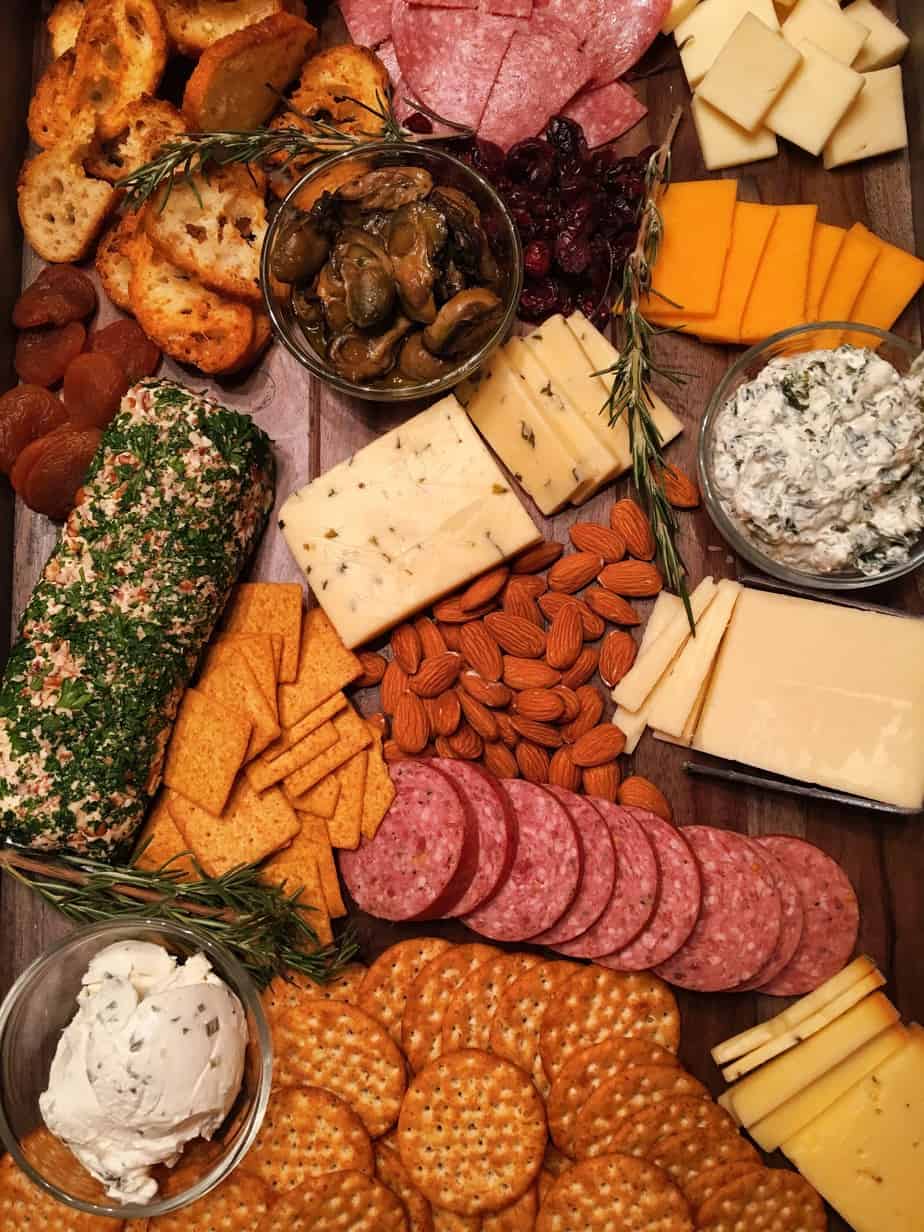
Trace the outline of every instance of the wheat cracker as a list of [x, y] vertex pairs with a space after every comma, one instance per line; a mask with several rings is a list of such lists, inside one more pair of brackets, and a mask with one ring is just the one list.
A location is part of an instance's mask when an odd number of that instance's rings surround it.
[[356, 1113], [341, 1099], [330, 1092], [317, 1087], [283, 1087], [273, 1092], [261, 1128], [247, 1156], [247, 1167], [277, 1194], [299, 1187], [312, 1178], [348, 1168], [373, 1175], [374, 1165], [371, 1139]]
[[440, 1055], [442, 1022], [446, 1011], [456, 990], [472, 971], [495, 956], [499, 952], [494, 947], [476, 943], [453, 947], [432, 959], [419, 973], [408, 990], [402, 1023], [402, 1046], [412, 1069], [416, 1072]]
[[[331, 845], [343, 849], [354, 849], [358, 847], [361, 835], [361, 824], [368, 760], [368, 753], [363, 749], [354, 755], [335, 772], [339, 782], [340, 788], [334, 813], [327, 823], [327, 831]], [[363, 729], [368, 733], [368, 726], [360, 719]]]
[[138, 838], [137, 850], [143, 847], [132, 861], [138, 868], [156, 871], [163, 870], [180, 874], [178, 880], [200, 880], [201, 876], [190, 853], [189, 847], [173, 820], [170, 811], [167, 791], [161, 791], [157, 796]]
[[737, 1178], [715, 1193], [702, 1205], [697, 1216], [697, 1228], [703, 1232], [736, 1232], [743, 1227], [752, 1232], [826, 1232], [828, 1222], [821, 1197], [803, 1177], [791, 1171], [779, 1169], [761, 1169]]
[[686, 1200], [663, 1172], [650, 1164], [627, 1156], [612, 1155], [578, 1163], [558, 1179], [544, 1199], [536, 1225], [536, 1232], [571, 1232], [578, 1227], [585, 1232], [693, 1232], [694, 1227]]
[[394, 1137], [390, 1135], [375, 1142], [375, 1174], [378, 1180], [393, 1192], [403, 1203], [407, 1217], [409, 1232], [435, 1232], [432, 1206], [414, 1184], [410, 1174], [403, 1163]]
[[[337, 744], [339, 737], [333, 721], [326, 721], [297, 743], [292, 745], [281, 755], [269, 760], [262, 756], [247, 764], [245, 771], [255, 790], [261, 792], [282, 781], [302, 767], [311, 763], [319, 756]], [[291, 801], [295, 795], [286, 788], [287, 798]]]
[[361, 826], [362, 835], [370, 841], [374, 838], [396, 795], [396, 790], [390, 776], [388, 766], [383, 757], [383, 734], [374, 724], [366, 722], [373, 742], [369, 749], [365, 789], [363, 799]]
[[538, 1211], [538, 1182], [532, 1186], [515, 1202], [497, 1213], [483, 1215], [481, 1222], [481, 1232], [533, 1232]]
[[346, 1170], [315, 1178], [304, 1185], [281, 1196], [256, 1228], [256, 1232], [347, 1232], [408, 1232], [408, 1223], [402, 1203], [388, 1188], [361, 1172]]
[[424, 968], [436, 958], [453, 948], [450, 942], [434, 937], [414, 937], [390, 946], [370, 965], [357, 994], [356, 1003], [385, 1027], [397, 1045], [402, 1046], [402, 1024], [409, 990]]
[[[349, 706], [331, 720], [337, 734], [337, 742], [304, 765], [287, 776], [285, 782], [288, 794], [299, 797], [329, 774], [339, 769], [372, 743], [366, 722]], [[341, 775], [341, 793], [336, 807], [340, 808], [345, 791], [343, 779]], [[362, 763], [363, 782], [365, 774], [365, 762]], [[355, 824], [359, 827], [359, 819]]]
[[240, 776], [223, 810], [215, 815], [172, 790], [168, 800], [171, 816], [196, 860], [210, 876], [219, 876], [241, 865], [258, 863], [286, 846], [301, 831], [298, 818], [281, 791], [274, 787], [261, 795], [254, 791], [245, 776]]
[[287, 897], [291, 898], [296, 895], [300, 914], [315, 936], [304, 934], [300, 943], [301, 948], [311, 951], [320, 946], [329, 946], [334, 938], [317, 855], [309, 844], [294, 844], [268, 859], [260, 869], [260, 879], [270, 884], [279, 885]]
[[301, 974], [292, 974], [288, 979], [281, 975], [275, 977], [261, 995], [264, 1011], [271, 1023], [287, 1010], [304, 1006], [306, 1002], [321, 999], [326, 999], [354, 1003], [367, 970], [362, 964], [356, 963], [347, 966], [333, 979], [325, 983], [318, 983]]
[[284, 729], [279, 739], [269, 746], [264, 753], [264, 759], [268, 761], [275, 760], [346, 707], [348, 701], [342, 691], [338, 692], [307, 714], [295, 724]]
[[549, 1093], [550, 1083], [543, 1067], [540, 1052], [540, 1034], [543, 1017], [557, 990], [569, 977], [580, 969], [576, 963], [562, 962], [542, 962], [520, 977], [504, 991], [498, 1002], [491, 1025], [489, 1047], [491, 1051], [512, 1061], [531, 1074], [537, 1089], [544, 1099]]
[[338, 874], [329, 837], [325, 818], [307, 812], [297, 812], [302, 828], [301, 834], [293, 840], [293, 848], [304, 843], [316, 856], [324, 895], [329, 915], [333, 918], [344, 917], [347, 913], [342, 897]]
[[172, 1213], [158, 1217], [156, 1224], [157, 1232], [214, 1232], [219, 1229], [223, 1232], [251, 1232], [266, 1214], [270, 1200], [270, 1191], [262, 1180], [239, 1168], [221, 1184], [199, 1200]]
[[694, 1178], [722, 1164], [732, 1162], [762, 1162], [757, 1150], [735, 1130], [726, 1127], [717, 1131], [691, 1130], [659, 1139], [647, 1153], [646, 1158], [666, 1171], [681, 1190], [685, 1191]]
[[302, 795], [293, 797], [287, 793], [287, 797], [295, 809], [301, 813], [309, 813], [326, 821], [334, 815], [341, 788], [339, 779], [335, 773], [324, 778], [312, 788]]
[[590, 1155], [618, 1152], [648, 1158], [657, 1141], [693, 1130], [720, 1136], [724, 1133], [738, 1133], [734, 1121], [719, 1105], [698, 1096], [678, 1095], [645, 1109], [627, 1120], [623, 1119], [615, 1123], [610, 1134], [602, 1133], [588, 1149]]
[[688, 1096], [710, 1101], [709, 1092], [702, 1083], [678, 1067], [639, 1065], [601, 1084], [583, 1105], [577, 1115], [572, 1142], [575, 1158], [580, 1159], [606, 1152], [602, 1149], [591, 1149], [603, 1137], [611, 1136], [616, 1125], [627, 1120], [631, 1120], [642, 1111], [669, 1101], [673, 1096]]
[[441, 1048], [444, 1053], [455, 1049], [468, 1048], [488, 1050], [493, 1017], [500, 999], [507, 987], [541, 962], [537, 955], [526, 953], [504, 953], [475, 968], [463, 981], [455, 993], [446, 1011], [441, 1028]]
[[248, 660], [240, 651], [230, 648], [206, 662], [198, 682], [198, 689], [213, 700], [248, 717], [252, 724], [251, 738], [244, 759], [249, 761], [256, 757], [280, 735], [280, 729], [273, 708], [268, 701]]

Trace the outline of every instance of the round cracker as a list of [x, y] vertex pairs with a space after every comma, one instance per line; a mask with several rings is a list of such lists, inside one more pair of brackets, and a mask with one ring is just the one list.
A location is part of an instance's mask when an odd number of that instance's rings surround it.
[[486, 1052], [468, 1049], [449, 1053], [430, 1063], [412, 1080], [399, 1116], [398, 1139], [401, 1156], [416, 1185], [433, 1204], [466, 1216], [501, 1210], [516, 1200], [532, 1185], [541, 1167], [547, 1139], [544, 1107], [529, 1076], [511, 1062]]
[[581, 968], [573, 962], [542, 962], [519, 978], [505, 990], [498, 1002], [492, 1022], [489, 1045], [491, 1051], [512, 1061], [531, 1074], [537, 1089], [544, 1098], [548, 1095], [550, 1084], [542, 1065], [539, 1043], [543, 1017], [555, 994], [556, 989]]
[[[59, 1202], [30, 1181], [15, 1163], [8, 1152], [0, 1160], [0, 1228], [25, 1232], [111, 1232], [114, 1223], [108, 1217], [91, 1215], [79, 1212]], [[88, 1180], [99, 1187], [92, 1200], [106, 1200], [102, 1187], [87, 1174]]]
[[541, 962], [537, 955], [524, 953], [503, 953], [475, 968], [456, 990], [443, 1018], [441, 1033], [441, 1051], [446, 1052], [463, 1048], [488, 1050], [493, 1019], [498, 1003], [506, 988]]
[[735, 1130], [724, 1129], [719, 1131], [690, 1130], [658, 1140], [645, 1157], [666, 1171], [677, 1186], [684, 1192], [696, 1177], [722, 1164], [732, 1162], [762, 1162], [757, 1150]]
[[394, 1137], [390, 1136], [375, 1143], [375, 1173], [378, 1180], [385, 1185], [403, 1202], [408, 1220], [409, 1232], [434, 1232], [434, 1220], [430, 1204], [416, 1186], [402, 1160]]
[[674, 1054], [678, 1050], [680, 1034], [680, 1017], [675, 997], [664, 982], [646, 973], [620, 973], [595, 965], [580, 968], [559, 990], [543, 1018], [540, 1041], [540, 1051], [545, 1072], [553, 1082], [566, 1062], [576, 1051], [617, 1035], [651, 1040]]
[[538, 1196], [537, 1185], [534, 1184], [515, 1202], [499, 1212], [483, 1216], [481, 1220], [481, 1232], [533, 1232], [538, 1211]]
[[247, 1168], [259, 1177], [277, 1194], [296, 1188], [315, 1177], [342, 1170], [357, 1170], [372, 1176], [374, 1165], [371, 1139], [359, 1117], [340, 1097], [318, 1087], [280, 1087], [271, 1096], [262, 1126], [247, 1156]]
[[358, 992], [355, 1003], [383, 1024], [398, 1045], [402, 1047], [402, 1023], [409, 989], [424, 967], [444, 952], [452, 948], [452, 943], [437, 937], [419, 937], [399, 942], [385, 950], [371, 965], [366, 973]]
[[324, 984], [315, 982], [300, 974], [287, 979], [280, 976], [275, 977], [261, 995], [264, 1010], [271, 1023], [288, 1009], [297, 1008], [309, 1000], [328, 999], [356, 1003], [359, 989], [367, 973], [363, 964], [349, 964], [336, 978]]
[[398, 1117], [406, 1085], [404, 1061], [399, 1050], [383, 1026], [357, 1007], [333, 1000], [315, 1000], [281, 1014], [274, 1027], [276, 1066], [275, 1080], [278, 1086], [320, 1086], [340, 1097], [357, 1113], [370, 1136], [376, 1137], [386, 1132]]
[[707, 1200], [700, 1209], [697, 1219], [697, 1228], [704, 1232], [736, 1232], [742, 1228], [755, 1232], [765, 1229], [774, 1232], [825, 1232], [828, 1223], [822, 1199], [807, 1181], [797, 1173], [779, 1169], [762, 1169], [732, 1181]]
[[469, 974], [479, 966], [495, 957], [499, 951], [494, 947], [477, 943], [455, 946], [439, 955], [424, 967], [409, 988], [402, 1024], [402, 1046], [409, 1062], [415, 1073], [441, 1054], [441, 1033], [443, 1018], [455, 992]]
[[737, 1128], [731, 1116], [717, 1104], [697, 1096], [681, 1095], [666, 1100], [614, 1125], [612, 1136], [600, 1135], [590, 1152], [591, 1155], [616, 1152], [649, 1159], [656, 1143], [663, 1139], [693, 1130], [708, 1133], [717, 1138], [725, 1134], [737, 1134]]
[[258, 1232], [343, 1232], [347, 1228], [352, 1232], [408, 1232], [408, 1223], [403, 1204], [386, 1186], [362, 1173], [355, 1171], [342, 1171], [313, 1179], [303, 1186], [281, 1196], [274, 1204], [269, 1214], [259, 1225]]
[[538, 1195], [540, 1208], [545, 1202], [549, 1193], [556, 1182], [557, 1178], [555, 1174], [543, 1167], [538, 1179]]
[[684, 1192], [693, 1212], [697, 1214], [704, 1203], [728, 1184], [752, 1173], [761, 1173], [765, 1170], [762, 1165], [744, 1161], [722, 1164], [699, 1174], [690, 1180]]
[[556, 1181], [540, 1208], [535, 1232], [573, 1232], [576, 1228], [590, 1232], [693, 1232], [694, 1227], [686, 1200], [665, 1174], [652, 1164], [627, 1156], [609, 1155], [577, 1164]]
[[547, 1144], [543, 1165], [544, 1170], [548, 1171], [556, 1178], [573, 1165], [574, 1161], [557, 1149], [551, 1142]]
[[480, 1232], [482, 1225], [480, 1216], [465, 1216], [447, 1210], [433, 1207], [434, 1232]]
[[160, 1197], [168, 1197], [189, 1189], [203, 1177], [215, 1166], [223, 1151], [223, 1145], [215, 1140], [208, 1141], [200, 1137], [187, 1142], [177, 1163], [172, 1168], [161, 1165], [155, 1166], [154, 1175], [158, 1181]]
[[703, 1084], [679, 1067], [638, 1065], [601, 1084], [580, 1109], [575, 1120], [572, 1148], [576, 1160], [608, 1153], [611, 1148], [600, 1144], [602, 1140], [611, 1140], [615, 1128], [651, 1107], [657, 1107], [676, 1096], [687, 1096], [709, 1101], [709, 1092]]
[[261, 1225], [270, 1204], [270, 1192], [262, 1180], [239, 1169], [204, 1197], [180, 1210], [158, 1217], [156, 1221], [157, 1232], [213, 1232], [216, 1228], [226, 1232], [248, 1232]]
[[613, 1037], [574, 1053], [563, 1066], [550, 1091], [547, 1101], [547, 1112], [550, 1134], [557, 1147], [566, 1154], [572, 1154], [574, 1128], [578, 1111], [601, 1085], [635, 1065], [678, 1067], [677, 1056], [651, 1041], [621, 1037]]

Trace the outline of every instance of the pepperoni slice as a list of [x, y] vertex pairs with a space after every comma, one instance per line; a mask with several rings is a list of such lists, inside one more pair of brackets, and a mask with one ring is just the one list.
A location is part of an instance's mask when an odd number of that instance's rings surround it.
[[104, 351], [94, 353], [86, 352], [79, 355], [71, 362], [64, 376], [63, 399], [71, 420], [78, 427], [102, 429], [107, 426], [117, 412], [129, 385], [125, 371], [116, 358]]
[[161, 363], [162, 353], [155, 343], [151, 341], [137, 322], [128, 320], [119, 320], [100, 330], [95, 331], [91, 337], [89, 347], [90, 352], [101, 352], [109, 354], [123, 367], [130, 387], [141, 380], [154, 375]]
[[45, 388], [34, 385], [20, 385], [0, 397], [0, 471], [9, 475], [21, 451], [32, 442], [67, 422], [67, 413], [61, 400]]
[[61, 381], [70, 363], [85, 348], [86, 330], [82, 323], [75, 321], [61, 327], [23, 331], [17, 339], [14, 364], [18, 374], [24, 382], [49, 388]]
[[42, 439], [44, 447], [26, 476], [23, 499], [31, 509], [56, 520], [63, 520], [74, 506], [76, 494], [86, 478], [87, 472], [103, 435], [98, 429], [63, 426]]
[[61, 326], [90, 317], [97, 307], [97, 293], [92, 281], [81, 271], [69, 265], [48, 266], [30, 287], [23, 292], [13, 309], [13, 324], [18, 329], [29, 329], [47, 326]]

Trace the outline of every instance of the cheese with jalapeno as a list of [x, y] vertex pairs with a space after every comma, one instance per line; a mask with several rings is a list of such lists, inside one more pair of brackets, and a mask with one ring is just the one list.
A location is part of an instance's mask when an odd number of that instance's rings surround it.
[[757, 378], [741, 386], [719, 412], [715, 430], [713, 468], [717, 493], [728, 514], [763, 553], [782, 563], [807, 572], [830, 573], [854, 571], [871, 576], [904, 562], [924, 530], [924, 359], [919, 358], [904, 377], [874, 352], [846, 345], [838, 348], [771, 360]]

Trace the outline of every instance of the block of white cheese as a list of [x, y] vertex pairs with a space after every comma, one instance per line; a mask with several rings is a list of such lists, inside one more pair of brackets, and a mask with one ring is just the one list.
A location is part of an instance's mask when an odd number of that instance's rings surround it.
[[820, 155], [831, 136], [865, 85], [864, 77], [806, 38], [796, 45], [802, 59], [794, 75], [771, 107], [764, 120], [767, 128], [815, 156]]
[[671, 0], [670, 7], [661, 28], [663, 34], [671, 34], [679, 24], [686, 19], [696, 6], [700, 0]]
[[696, 87], [712, 66], [717, 56], [745, 15], [752, 14], [772, 30], [779, 30], [780, 26], [772, 0], [704, 0], [675, 28], [674, 35], [687, 79], [691, 87]]
[[697, 94], [693, 94], [691, 106], [692, 114], [705, 165], [708, 171], [716, 171], [775, 157], [778, 153], [778, 144], [775, 134], [764, 126], [759, 126], [753, 133], [749, 133], [706, 102]]
[[752, 13], [747, 13], [732, 33], [696, 90], [697, 95], [749, 133], [756, 131], [800, 64], [800, 53], [776, 31], [771, 29]]
[[924, 621], [747, 589], [738, 601], [693, 743], [696, 750], [799, 780], [907, 808], [921, 808], [924, 795]]
[[[630, 754], [634, 752], [648, 724], [648, 715], [650, 708], [666, 681], [666, 678], [651, 693], [645, 703], [637, 711], [630, 711], [623, 707], [617, 707], [611, 721], [622, 731], [626, 738], [625, 753]], [[678, 611], [682, 611], [682, 601], [680, 597], [663, 590], [658, 596], [648, 618], [639, 647], [639, 654], [644, 654], [653, 642], [660, 634]]]
[[870, 0], [854, 0], [843, 9], [844, 15], [868, 29], [868, 36], [852, 65], [856, 70], [864, 73], [894, 66], [902, 60], [910, 44], [910, 38]]
[[360, 645], [477, 575], [537, 542], [542, 536], [455, 398], [450, 395], [376, 440], [289, 497], [280, 513], [280, 529], [320, 604], [348, 648]]
[[924, 1030], [912, 1025], [908, 1043], [885, 1060], [808, 1125], [782, 1144], [785, 1154], [856, 1232], [920, 1232], [924, 1219]]
[[866, 26], [848, 16], [828, 0], [799, 0], [782, 26], [783, 37], [796, 48], [806, 39], [844, 65], [852, 65], [868, 37], [869, 32]]
[[876, 71], [864, 73], [864, 87], [833, 133], [823, 151], [824, 166], [828, 170], [866, 158], [902, 149], [909, 143], [904, 103], [901, 67], [895, 66]]

